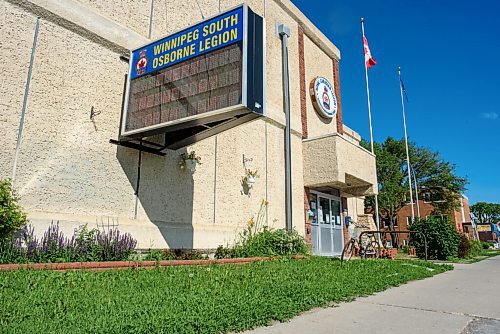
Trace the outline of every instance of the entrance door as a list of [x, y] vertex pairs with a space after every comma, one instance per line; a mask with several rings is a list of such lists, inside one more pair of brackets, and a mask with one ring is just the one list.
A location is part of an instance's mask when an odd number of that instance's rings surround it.
[[340, 198], [327, 194], [315, 192], [312, 197], [311, 207], [315, 215], [312, 225], [312, 249], [314, 255], [329, 256], [340, 256], [343, 248], [343, 234], [341, 214], [341, 205]]

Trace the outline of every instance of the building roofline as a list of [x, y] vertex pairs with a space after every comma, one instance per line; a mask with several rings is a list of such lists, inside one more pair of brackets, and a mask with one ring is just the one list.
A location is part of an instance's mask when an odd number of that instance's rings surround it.
[[341, 59], [341, 54], [339, 49], [325, 36], [323, 32], [318, 28], [289, 0], [274, 0], [282, 9], [294, 19], [295, 19], [302, 28], [305, 34], [327, 54], [332, 58], [339, 60]]

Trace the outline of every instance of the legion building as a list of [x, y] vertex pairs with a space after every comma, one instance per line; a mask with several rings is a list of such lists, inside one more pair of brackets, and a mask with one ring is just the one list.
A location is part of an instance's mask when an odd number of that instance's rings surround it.
[[363, 197], [376, 193], [375, 157], [359, 145], [360, 136], [343, 123], [338, 48], [288, 0], [251, 0], [247, 2], [220, 0], [177, 1], [171, 0], [118, 1], [114, 0], [0, 0], [1, 19], [0, 28], [0, 178], [12, 178], [21, 203], [37, 233], [42, 233], [53, 220], [68, 234], [82, 224], [100, 228], [116, 228], [138, 239], [138, 248], [165, 248], [210, 249], [233, 243], [252, 218], [271, 228], [293, 228], [306, 237], [314, 254], [331, 256], [341, 254], [346, 232], [346, 220], [369, 223], [371, 218], [364, 214]]

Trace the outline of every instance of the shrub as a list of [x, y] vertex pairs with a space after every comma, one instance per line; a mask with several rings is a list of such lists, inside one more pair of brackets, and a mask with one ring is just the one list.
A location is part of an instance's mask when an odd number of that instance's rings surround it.
[[137, 243], [128, 233], [122, 234], [115, 229], [104, 232], [95, 229], [89, 230], [85, 225], [76, 230], [71, 239], [67, 238], [59, 229], [58, 223], [52, 223], [39, 241], [34, 234], [34, 230], [32, 226], [25, 226], [19, 230], [16, 234], [0, 242], [0, 263], [23, 263], [32, 262], [36, 263], [53, 262], [66, 262], [75, 261], [79, 262], [92, 261], [102, 261], [125, 260], [129, 258]]
[[304, 255], [308, 253], [308, 248], [303, 237], [301, 236], [294, 230], [287, 231], [282, 229], [274, 230], [264, 227], [262, 231], [242, 237], [239, 243], [236, 244], [233, 249], [233, 256], [238, 257], [276, 256], [285, 256], [302, 254]]
[[165, 249], [163, 252], [164, 259], [169, 260], [197, 260], [204, 259], [204, 258], [200, 251], [196, 250], [176, 249]]
[[137, 244], [137, 240], [132, 237], [129, 233], [121, 234], [118, 229], [111, 229], [106, 232], [97, 231], [95, 237], [95, 242], [100, 252], [100, 261], [114, 261], [125, 260], [129, 258], [135, 248]]
[[491, 242], [480, 241], [480, 246], [481, 244], [482, 249], [487, 250], [491, 248], [489, 247], [493, 247], [493, 243]]
[[469, 241], [471, 245], [471, 251], [469, 255], [469, 256], [473, 257], [476, 256], [481, 255], [482, 251], [483, 251], [481, 242], [479, 241], [473, 240], [469, 240]]
[[148, 253], [144, 258], [145, 261], [159, 261], [164, 260], [163, 255], [163, 253], [161, 249], [150, 249]]
[[[460, 235], [449, 219], [443, 219], [439, 217], [432, 217], [430, 216], [425, 219], [416, 219], [414, 223], [410, 226], [410, 230], [423, 233], [427, 237], [428, 253], [429, 259], [434, 259], [445, 260], [452, 257], [457, 256], [459, 244], [461, 240]], [[413, 242], [416, 249], [417, 255], [420, 258], [425, 258], [425, 253], [424, 240], [421, 234], [417, 233], [413, 238]]]
[[156, 261], [169, 260], [200, 260], [205, 258], [201, 252], [197, 250], [181, 249], [154, 249], [149, 251], [144, 260]]
[[234, 257], [233, 251], [231, 248], [220, 245], [216, 250], [214, 257], [217, 259], [221, 259], [230, 258]]
[[10, 237], [24, 225], [26, 224], [27, 220], [26, 215], [18, 204], [17, 202], [18, 200], [14, 193], [12, 188], [12, 184], [10, 180], [0, 180], [0, 240]]

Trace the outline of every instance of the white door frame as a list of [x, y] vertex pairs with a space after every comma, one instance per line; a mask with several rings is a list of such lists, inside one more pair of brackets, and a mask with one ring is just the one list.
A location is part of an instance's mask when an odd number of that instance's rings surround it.
[[327, 253], [323, 253], [321, 249], [321, 225], [319, 221], [319, 215], [318, 217], [319, 207], [319, 198], [321, 197], [330, 200], [330, 222], [331, 222], [330, 226], [332, 237], [332, 251], [333, 249], [333, 230], [336, 229], [334, 223], [331, 218], [332, 214], [331, 200], [335, 200], [339, 202], [340, 206], [340, 218], [341, 222], [340, 227], [341, 231], [340, 236], [341, 234], [341, 244], [343, 249], [344, 242], [343, 223], [344, 225], [342, 214], [342, 202], [341, 197], [321, 192], [313, 190], [310, 190], [310, 193], [316, 195], [316, 213], [315, 211], [317, 226], [317, 239], [318, 251], [320, 256], [340, 256], [342, 251], [338, 252]]

